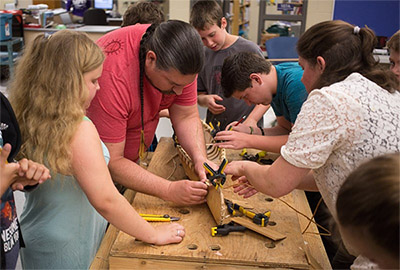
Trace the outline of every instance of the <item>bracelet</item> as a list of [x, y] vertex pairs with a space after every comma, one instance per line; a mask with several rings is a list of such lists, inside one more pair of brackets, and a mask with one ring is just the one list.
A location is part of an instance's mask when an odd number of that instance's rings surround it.
[[263, 128], [259, 127], [260, 131], [261, 131], [261, 135], [264, 136], [265, 134]]
[[253, 134], [253, 130], [254, 131], [252, 126], [249, 126], [250, 130], [250, 135]]

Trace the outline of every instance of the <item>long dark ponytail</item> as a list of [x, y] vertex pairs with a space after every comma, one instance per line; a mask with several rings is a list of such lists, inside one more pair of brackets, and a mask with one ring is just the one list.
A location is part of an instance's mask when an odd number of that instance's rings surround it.
[[319, 88], [341, 81], [354, 72], [358, 72], [364, 76], [390, 92], [393, 92], [399, 89], [399, 82], [395, 75], [388, 70], [382, 69], [374, 58], [372, 52], [377, 40], [373, 31], [367, 27], [361, 28], [339, 20], [327, 21], [316, 24], [306, 31], [300, 38], [297, 44], [298, 54], [308, 62], [315, 66], [317, 57], [321, 56], [325, 59], [326, 65], [325, 69], [319, 80], [314, 87]]
[[170, 20], [159, 25], [153, 23], [146, 31], [141, 39], [139, 51], [140, 75], [140, 79], [139, 83], [140, 89], [141, 111], [141, 142], [138, 155], [142, 158], [146, 149], [144, 137], [144, 124], [143, 113], [144, 109], [143, 90], [143, 82], [145, 71], [145, 65], [146, 53], [150, 50], [156, 54], [156, 65], [158, 69], [167, 71], [171, 69], [174, 69], [185, 75], [197, 74], [202, 70], [204, 61], [204, 53], [202, 41], [197, 31], [189, 24], [182, 21], [174, 20]]
[[199, 73], [202, 69], [204, 61], [204, 51], [201, 39], [197, 31], [190, 24], [177, 20], [171, 20], [162, 23], [156, 27], [152, 25], [146, 32], [147, 36], [142, 38], [141, 49], [145, 53], [150, 50], [156, 54], [157, 58], [156, 62], [157, 68], [167, 71], [172, 68], [175, 69], [184, 75]]

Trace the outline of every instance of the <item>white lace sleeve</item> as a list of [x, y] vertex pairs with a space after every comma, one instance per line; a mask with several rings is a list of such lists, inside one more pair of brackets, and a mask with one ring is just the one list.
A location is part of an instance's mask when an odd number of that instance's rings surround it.
[[288, 141], [281, 149], [281, 154], [285, 160], [295, 166], [303, 168], [316, 169], [324, 165], [331, 154], [350, 134], [348, 133], [354, 133], [354, 125], [359, 118], [358, 114], [352, 115], [353, 109], [348, 108], [354, 106], [358, 107], [356, 102], [349, 101], [347, 97], [340, 94], [340, 92], [334, 91], [335, 95], [323, 89], [311, 92], [306, 102], [304, 103], [290, 134]]

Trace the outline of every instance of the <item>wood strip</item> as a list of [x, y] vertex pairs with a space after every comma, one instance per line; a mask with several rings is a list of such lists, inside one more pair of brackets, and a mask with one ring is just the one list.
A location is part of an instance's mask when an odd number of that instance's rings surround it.
[[319, 263], [314, 257], [311, 253], [311, 252], [309, 248], [308, 243], [305, 242], [305, 251], [307, 259], [309, 263], [310, 264], [312, 269], [323, 269], [323, 268]]
[[267, 237], [275, 241], [281, 240], [286, 238], [286, 236], [267, 227], [263, 227], [259, 226], [251, 221], [247, 218], [243, 217], [232, 217], [231, 220], [249, 229]]
[[[303, 236], [304, 241], [309, 250], [305, 249], [306, 254], [309, 258], [308, 259], [311, 263], [314, 259], [321, 268], [315, 266], [314, 269], [332, 269], [324, 246], [322, 242], [321, 238], [318, 234], [319, 232], [315, 224], [311, 224], [307, 231]], [[295, 203], [296, 209], [309, 217], [313, 216], [311, 211], [306, 197], [304, 191], [300, 190], [295, 190], [291, 192]], [[309, 221], [304, 216], [298, 215], [301, 231], [303, 231], [307, 225]], [[312, 263], [311, 266], [316, 264]], [[312, 258], [309, 257], [312, 256]]]
[[[156, 269], [169, 270], [175, 270], [179, 269], [192, 270], [206, 269], [211, 270], [260, 270], [260, 266], [244, 265], [238, 265], [223, 263], [196, 262], [182, 261], [177, 261], [169, 260], [171, 261], [152, 259], [133, 258], [115, 257], [110, 257], [110, 270], [131, 269], [147, 269], [152, 270]], [[266, 263], [262, 268], [282, 269], [290, 267], [292, 269], [308, 269], [303, 265], [288, 265], [284, 263], [272, 263], [270, 264]]]
[[[229, 216], [226, 206], [224, 202], [224, 197], [222, 193], [221, 189], [216, 190], [214, 186], [210, 186], [208, 194], [206, 198], [208, 206], [215, 220], [218, 225], [225, 223], [225, 218]], [[189, 179], [198, 181], [199, 179], [198, 175], [195, 172], [193, 163], [190, 157], [180, 145], [176, 145], [176, 150], [181, 160], [182, 165], [186, 174], [189, 178]], [[218, 165], [226, 156], [225, 149], [220, 148], [213, 144], [207, 151], [207, 158], [211, 161]], [[203, 132], [205, 139], [206, 144], [214, 143], [214, 139], [211, 135], [211, 127], [202, 121]]]

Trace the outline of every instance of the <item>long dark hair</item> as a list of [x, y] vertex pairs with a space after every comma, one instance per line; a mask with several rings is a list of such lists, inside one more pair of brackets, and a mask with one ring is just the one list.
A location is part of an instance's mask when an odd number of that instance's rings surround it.
[[322, 56], [326, 63], [325, 70], [316, 83], [315, 88], [320, 88], [343, 80], [353, 72], [357, 72], [369, 79], [390, 92], [399, 91], [399, 81], [393, 73], [378, 66], [378, 62], [374, 58], [372, 52], [377, 42], [377, 39], [373, 31], [367, 27], [359, 28], [340, 20], [327, 21], [316, 24], [306, 31], [300, 38], [297, 44], [297, 48], [298, 54], [310, 64], [315, 65], [318, 56]]
[[141, 142], [138, 155], [142, 158], [147, 147], [144, 143], [144, 118], [143, 79], [145, 71], [145, 65], [146, 53], [150, 50], [156, 54], [156, 67], [161, 70], [167, 71], [171, 69], [175, 69], [183, 75], [190, 75], [199, 73], [202, 70], [204, 62], [204, 53], [202, 41], [197, 31], [190, 25], [182, 21], [174, 20], [170, 20], [159, 25], [153, 23], [146, 31], [142, 37], [140, 44], [139, 54], [140, 72], [140, 78], [139, 82], [141, 106]]
[[172, 68], [178, 70], [182, 75], [196, 74], [200, 72], [203, 66], [204, 60], [204, 53], [202, 41], [197, 31], [190, 24], [177, 20], [170, 20], [159, 25], [149, 27], [142, 39], [140, 47], [141, 57], [140, 61], [144, 60], [146, 53], [150, 50], [154, 52], [157, 56], [156, 63], [157, 68], [167, 71]]
[[375, 158], [361, 165], [349, 175], [339, 190], [336, 206], [338, 219], [341, 226], [355, 228], [367, 235], [379, 246], [395, 258], [399, 259], [399, 219], [400, 191], [399, 187], [400, 183], [399, 176], [400, 153], [394, 153]]

